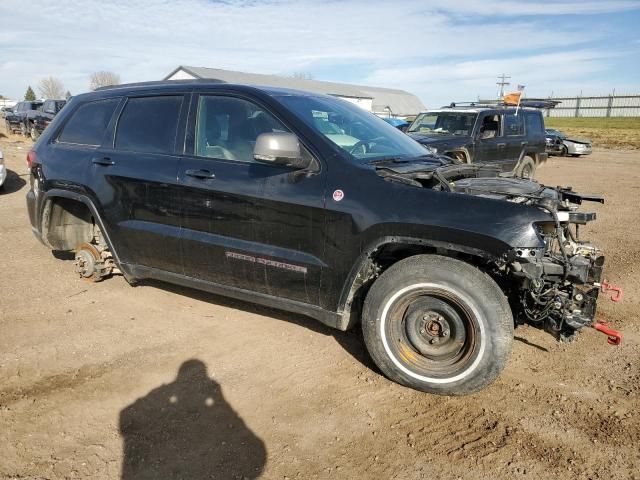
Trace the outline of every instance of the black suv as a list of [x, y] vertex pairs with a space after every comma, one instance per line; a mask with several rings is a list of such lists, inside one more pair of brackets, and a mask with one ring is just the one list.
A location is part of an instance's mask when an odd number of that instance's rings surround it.
[[47, 99], [39, 109], [28, 111], [25, 116], [24, 122], [26, 126], [27, 134], [35, 141], [58, 113], [59, 113], [66, 103], [66, 100], [61, 100]]
[[454, 105], [419, 114], [408, 128], [407, 133], [417, 141], [431, 148], [437, 153], [447, 155], [466, 163], [498, 165], [503, 172], [510, 172], [523, 178], [533, 178], [538, 165], [546, 161], [544, 121], [541, 110], [534, 108], [516, 108], [504, 106]]
[[28, 113], [33, 111], [38, 110], [42, 107], [43, 103], [42, 101], [19, 101], [14, 107], [11, 112], [5, 115], [5, 120], [7, 132], [12, 132], [16, 130], [20, 131], [26, 137], [29, 133], [25, 119], [26, 120]]
[[456, 163], [447, 157], [434, 155], [409, 137], [362, 108], [333, 97], [283, 89], [212, 83], [208, 81], [175, 81], [113, 87], [74, 97], [44, 132], [26, 158], [32, 175], [26, 203], [35, 236], [52, 250], [75, 251], [78, 275], [94, 281], [119, 272], [131, 283], [150, 278], [185, 285], [311, 316], [342, 331], [361, 323], [367, 348], [380, 369], [393, 380], [423, 391], [460, 395], [482, 389], [497, 377], [509, 357], [515, 323], [529, 321], [566, 340], [593, 320], [603, 259], [599, 249], [578, 239], [576, 225], [595, 219], [593, 214], [576, 212], [574, 204], [600, 198], [580, 196], [569, 188], [548, 188], [530, 180], [498, 177], [495, 167]]

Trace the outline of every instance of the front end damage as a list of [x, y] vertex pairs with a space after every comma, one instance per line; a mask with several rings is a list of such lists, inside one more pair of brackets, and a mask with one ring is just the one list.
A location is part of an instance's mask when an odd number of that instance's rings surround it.
[[[600, 291], [604, 256], [599, 248], [579, 239], [579, 227], [595, 219], [595, 213], [585, 213], [575, 212], [575, 202], [581, 203], [585, 198], [567, 189], [555, 189], [556, 199], [547, 197], [537, 200], [535, 204], [549, 212], [554, 221], [535, 224], [544, 242], [544, 247], [539, 249], [515, 249], [509, 252], [503, 267], [505, 274], [514, 279], [517, 286], [511, 288], [512, 296], [519, 305], [515, 310], [520, 314], [520, 320], [543, 328], [562, 341], [570, 341], [581, 328], [594, 324], [597, 297]], [[589, 197], [590, 200], [604, 201], [600, 198]]]
[[601, 250], [596, 246], [580, 239], [580, 227], [596, 219], [596, 214], [577, 211], [582, 202], [604, 202], [603, 197], [577, 194], [569, 187], [550, 188], [531, 180], [502, 176], [494, 169], [475, 165], [447, 165], [429, 168], [387, 164], [377, 166], [378, 174], [388, 180], [437, 190], [505, 201], [539, 209], [548, 214], [548, 221], [534, 221], [534, 227], [542, 245], [536, 248], [519, 248], [515, 246], [498, 258], [494, 258], [484, 265], [508, 296], [517, 322], [530, 324], [544, 329], [562, 341], [570, 341], [581, 328], [591, 325], [609, 335], [609, 343], [619, 344], [620, 335], [603, 324], [595, 322], [596, 303], [601, 289], [605, 291], [606, 283], [601, 279], [605, 259]]

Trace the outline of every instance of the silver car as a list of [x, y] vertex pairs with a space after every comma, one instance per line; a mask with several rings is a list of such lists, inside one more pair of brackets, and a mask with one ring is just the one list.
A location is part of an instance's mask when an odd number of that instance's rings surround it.
[[574, 156], [587, 155], [592, 153], [592, 142], [587, 139], [571, 138], [567, 137], [564, 133], [558, 130], [547, 128], [545, 130], [547, 150], [549, 154], [564, 156], [569, 155]]

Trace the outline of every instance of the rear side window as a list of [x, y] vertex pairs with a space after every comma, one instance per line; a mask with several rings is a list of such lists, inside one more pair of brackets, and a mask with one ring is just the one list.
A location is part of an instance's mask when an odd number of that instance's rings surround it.
[[525, 119], [526, 125], [526, 130], [528, 135], [538, 135], [540, 136], [544, 134], [544, 130], [542, 118], [541, 114], [537, 112], [527, 112]]
[[505, 131], [505, 135], [510, 136], [514, 136], [523, 135], [523, 130], [522, 113], [518, 115], [512, 113], [504, 115]]
[[116, 138], [116, 149], [149, 153], [173, 153], [176, 137], [178, 122], [183, 96], [159, 96], [157, 97], [150, 97], [130, 98], [123, 111], [118, 123]]
[[85, 145], [98, 146], [102, 144], [106, 129], [120, 99], [114, 98], [86, 103], [82, 105], [74, 112], [69, 120], [65, 125], [58, 139], [58, 142]]

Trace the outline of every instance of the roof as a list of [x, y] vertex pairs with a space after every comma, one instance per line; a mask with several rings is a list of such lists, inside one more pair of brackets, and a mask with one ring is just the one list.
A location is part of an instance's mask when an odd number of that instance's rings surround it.
[[344, 97], [372, 100], [372, 110], [376, 112], [384, 112], [388, 106], [392, 113], [398, 115], [413, 115], [425, 109], [419, 98], [412, 94], [403, 90], [356, 85], [332, 82], [287, 77], [272, 75], [250, 73], [202, 67], [180, 66], [165, 77], [165, 81], [181, 70], [197, 78], [218, 80], [227, 83], [271, 86], [295, 89]]

